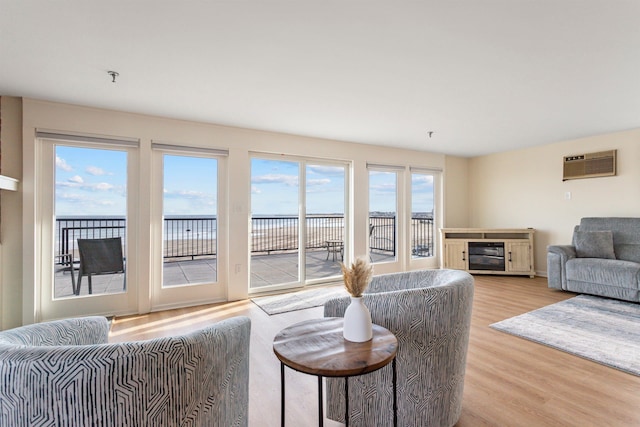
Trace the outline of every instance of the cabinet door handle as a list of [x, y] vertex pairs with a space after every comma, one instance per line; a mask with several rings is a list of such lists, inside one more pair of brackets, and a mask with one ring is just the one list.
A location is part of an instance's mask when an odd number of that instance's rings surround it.
[[465, 257], [466, 251], [462, 251], [462, 261], [466, 261]]
[[512, 253], [510, 250], [508, 253], [509, 257], [508, 262], [512, 262]]

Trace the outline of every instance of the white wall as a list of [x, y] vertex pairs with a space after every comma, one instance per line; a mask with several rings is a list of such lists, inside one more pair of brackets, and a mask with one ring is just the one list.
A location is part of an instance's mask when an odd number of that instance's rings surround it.
[[469, 181], [469, 159], [449, 156], [447, 156], [445, 160], [444, 201], [446, 211], [444, 226], [451, 228], [463, 228], [469, 226], [469, 195], [468, 191]]
[[[596, 136], [474, 158], [469, 162], [469, 226], [493, 228], [535, 228], [535, 269], [538, 274], [546, 275], [546, 247], [551, 244], [570, 244], [573, 228], [584, 216], [640, 216], [640, 129], [628, 131]], [[562, 181], [563, 156], [609, 150], [617, 149], [617, 176], [609, 177]], [[567, 192], [571, 192], [571, 200], [564, 199]]]
[[[140, 139], [139, 172], [142, 185], [148, 185], [151, 167], [151, 141], [193, 146], [229, 149], [228, 166], [229, 173], [228, 206], [233, 213], [229, 220], [230, 234], [235, 237], [229, 243], [229, 265], [241, 264], [241, 271], [237, 274], [233, 268], [228, 273], [228, 299], [233, 300], [247, 297], [249, 249], [247, 224], [250, 196], [250, 169], [249, 156], [251, 152], [283, 154], [352, 161], [355, 190], [353, 204], [355, 254], [366, 253], [368, 204], [367, 162], [381, 164], [445, 169], [445, 155], [382, 147], [199, 123], [27, 99], [13, 99], [22, 103], [22, 116], [12, 118], [15, 124], [22, 120], [22, 152], [13, 153], [6, 159], [3, 144], [3, 168], [6, 161], [19, 163], [23, 155], [24, 170], [20, 177], [22, 181], [22, 204], [7, 206], [7, 215], [24, 218], [23, 235], [24, 246], [21, 253], [17, 242], [11, 242], [12, 254], [22, 254], [21, 259], [9, 263], [4, 256], [1, 265], [3, 276], [19, 277], [22, 270], [24, 277], [15, 284], [0, 283], [5, 298], [2, 302], [3, 315], [7, 306], [19, 307], [5, 315], [8, 319], [2, 328], [31, 320], [37, 296], [33, 292], [35, 280], [35, 193], [35, 129]], [[452, 202], [456, 225], [461, 225], [460, 209], [466, 199], [466, 179], [452, 179], [446, 190], [457, 192]], [[150, 194], [140, 194], [140, 224], [150, 223]], [[447, 158], [454, 172], [464, 173], [466, 159], [462, 164], [453, 158]], [[149, 283], [149, 274], [143, 271], [150, 261], [144, 261], [138, 279], [140, 283]], [[139, 239], [149, 239], [149, 230], [143, 229]], [[445, 197], [445, 225], [447, 221], [448, 202]], [[22, 301], [22, 320], [18, 311]], [[147, 248], [141, 247], [140, 252], [148, 252]], [[445, 181], [449, 179], [445, 170]], [[5, 208], [3, 199], [3, 218]]]

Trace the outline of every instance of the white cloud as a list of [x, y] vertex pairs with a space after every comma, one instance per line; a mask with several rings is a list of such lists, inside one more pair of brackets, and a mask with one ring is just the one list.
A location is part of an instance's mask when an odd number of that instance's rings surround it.
[[56, 157], [56, 167], [68, 172], [73, 170], [73, 168], [63, 159], [57, 156]]
[[82, 195], [71, 193], [64, 193], [56, 195], [56, 199], [58, 200], [72, 202], [84, 202], [88, 199]]
[[59, 188], [72, 188], [77, 190], [81, 190], [93, 192], [100, 191], [109, 191], [118, 192], [118, 188], [111, 184], [103, 182], [104, 183], [91, 184], [85, 183], [79, 176], [80, 180], [73, 179], [77, 177], [74, 177], [65, 182], [57, 182], [56, 185]]
[[395, 192], [396, 190], [396, 185], [393, 183], [388, 183], [384, 184], [372, 185], [370, 188], [379, 193], [386, 193]]
[[96, 176], [100, 176], [108, 174], [101, 168], [94, 166], [89, 166], [86, 168], [86, 172], [91, 175]]
[[189, 198], [201, 198], [208, 197], [203, 192], [191, 190], [179, 190], [177, 194], [182, 197]]
[[95, 190], [102, 191], [108, 191], [113, 189], [114, 187], [113, 185], [108, 183], [102, 182], [103, 183], [93, 184], [88, 186], [88, 188], [91, 188]]
[[181, 190], [173, 191], [164, 189], [164, 196], [168, 198], [204, 199], [210, 198], [204, 193], [199, 191], [191, 190]]
[[81, 188], [83, 184], [82, 184], [68, 180], [70, 181], [62, 182], [56, 182], [56, 187], [65, 188]]
[[268, 175], [257, 176], [252, 179], [252, 183], [261, 184], [284, 184], [290, 186], [298, 186], [298, 177], [294, 175], [272, 174], [266, 174]]
[[259, 188], [255, 186], [251, 186], [251, 193], [254, 194], [261, 194], [261, 190]]
[[78, 175], [76, 175], [72, 177], [67, 180], [74, 183], [80, 184], [84, 183], [84, 181], [82, 177]]
[[308, 167], [308, 171], [313, 174], [317, 174], [337, 176], [343, 176], [345, 172], [345, 168], [336, 166], [328, 166], [310, 165]]
[[432, 184], [433, 182], [433, 177], [432, 175], [420, 174], [412, 174], [412, 181], [413, 183]]
[[323, 178], [321, 179], [308, 179], [307, 182], [307, 186], [318, 186], [325, 185], [331, 183], [331, 180], [327, 178]]
[[375, 170], [371, 170], [369, 171], [370, 175], [394, 175], [397, 173], [395, 172], [387, 171]]

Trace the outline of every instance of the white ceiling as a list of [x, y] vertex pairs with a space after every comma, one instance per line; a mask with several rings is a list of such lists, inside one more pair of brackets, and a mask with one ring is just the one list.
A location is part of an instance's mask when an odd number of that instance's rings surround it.
[[[49, 100], [199, 121], [357, 142], [401, 147], [466, 156], [472, 156], [640, 127], [640, 0], [384, 0], [228, 0], [224, 1], [112, 0], [68, 0], [46, 1], [0, 0], [0, 94]], [[107, 70], [120, 72], [116, 84], [111, 83]]]

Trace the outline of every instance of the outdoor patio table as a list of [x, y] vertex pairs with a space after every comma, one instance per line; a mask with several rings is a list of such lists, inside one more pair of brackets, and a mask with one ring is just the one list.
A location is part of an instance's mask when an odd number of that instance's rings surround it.
[[329, 255], [333, 253], [333, 261], [336, 261], [336, 254], [339, 253], [343, 259], [343, 249], [344, 245], [343, 240], [332, 239], [326, 241], [327, 253], [327, 260], [329, 259]]

